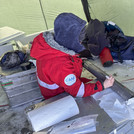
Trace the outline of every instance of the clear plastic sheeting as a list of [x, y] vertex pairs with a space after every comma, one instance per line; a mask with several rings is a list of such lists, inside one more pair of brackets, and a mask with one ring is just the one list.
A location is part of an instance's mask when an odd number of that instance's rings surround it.
[[101, 92], [94, 94], [93, 97], [96, 101], [100, 101], [99, 102], [100, 107], [104, 109], [104, 110], [112, 119], [116, 124], [119, 124], [125, 121], [134, 119], [134, 111], [131, 109], [132, 108], [127, 106], [125, 101], [116, 93], [109, 88], [110, 89], [107, 89]]
[[126, 102], [126, 103], [130, 108], [134, 110], [134, 97], [132, 98], [127, 101]]
[[65, 121], [55, 125], [48, 130], [48, 133], [51, 134], [84, 134], [92, 132], [95, 132], [96, 130], [96, 119], [98, 115], [87, 115], [89, 116], [85, 116], [78, 118], [75, 119], [70, 121]]

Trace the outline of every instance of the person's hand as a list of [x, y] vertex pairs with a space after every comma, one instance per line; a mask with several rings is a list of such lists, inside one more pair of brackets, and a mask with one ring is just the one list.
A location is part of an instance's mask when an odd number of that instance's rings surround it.
[[104, 88], [105, 90], [105, 88], [109, 88], [109, 87], [113, 86], [114, 82], [114, 78], [111, 76], [107, 78], [106, 78], [103, 84]]

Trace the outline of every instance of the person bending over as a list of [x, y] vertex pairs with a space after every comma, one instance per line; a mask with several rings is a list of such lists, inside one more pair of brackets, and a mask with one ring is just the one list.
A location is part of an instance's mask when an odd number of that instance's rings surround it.
[[104, 82], [98, 81], [95, 83], [89, 83], [90, 80], [85, 78], [81, 78], [82, 68], [83, 68], [82, 64], [82, 60], [79, 53], [86, 51], [87, 53], [86, 57], [90, 56], [90, 52], [88, 53], [84, 46], [80, 43], [84, 38], [84, 32], [83, 30], [86, 24], [86, 22], [75, 15], [71, 13], [60, 13], [56, 18], [54, 22], [54, 33], [49, 31], [41, 33], [36, 37], [34, 38], [32, 46], [30, 52], [30, 56], [36, 59], [37, 73], [37, 78], [38, 82], [41, 92], [45, 99], [47, 99], [62, 93], [66, 92], [75, 97], [84, 97], [89, 96], [104, 89], [112, 86], [114, 82], [114, 79], [111, 75], [110, 78], [105, 80]]

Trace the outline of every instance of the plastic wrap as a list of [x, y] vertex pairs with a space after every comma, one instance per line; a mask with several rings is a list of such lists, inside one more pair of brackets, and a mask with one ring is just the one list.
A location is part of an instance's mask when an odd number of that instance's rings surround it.
[[76, 102], [75, 101], [73, 97], [69, 96], [63, 98], [48, 104], [41, 107], [32, 111], [28, 112], [27, 114], [30, 121], [34, 130], [35, 132], [36, 130], [36, 132], [51, 126], [62, 121], [78, 114], [79, 114], [79, 109]]
[[85, 134], [96, 131], [96, 119], [98, 115], [87, 115], [89, 116], [85, 116], [69, 121], [65, 121], [57, 124], [52, 127], [48, 130], [48, 134]]
[[107, 89], [101, 92], [94, 94], [93, 97], [95, 100], [99, 101], [99, 103], [100, 107], [104, 109], [104, 110], [112, 119], [116, 124], [119, 124], [123, 122], [128, 120], [132, 120], [134, 118], [133, 114], [134, 116], [132, 109], [127, 106], [125, 101], [116, 93], [114, 92], [109, 88], [110, 89]]

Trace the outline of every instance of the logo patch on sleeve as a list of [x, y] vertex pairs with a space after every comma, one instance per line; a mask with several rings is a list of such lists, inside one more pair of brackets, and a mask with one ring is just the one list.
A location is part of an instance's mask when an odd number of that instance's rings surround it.
[[70, 74], [66, 76], [64, 80], [64, 83], [69, 86], [73, 85], [76, 81], [76, 76], [74, 74]]

